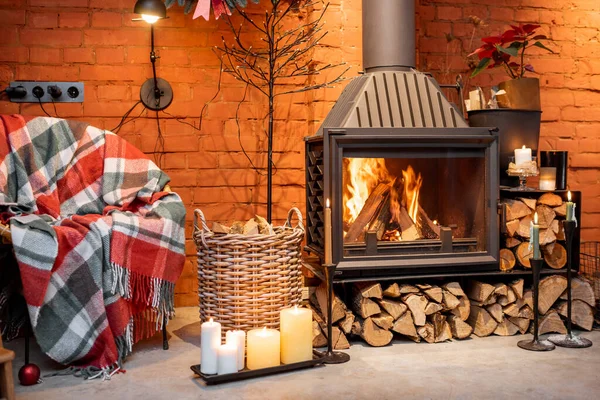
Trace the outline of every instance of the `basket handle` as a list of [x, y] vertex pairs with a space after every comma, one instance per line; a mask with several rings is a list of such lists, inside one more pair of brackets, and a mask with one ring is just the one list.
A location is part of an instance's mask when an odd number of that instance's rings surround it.
[[[203, 213], [200, 209], [195, 209], [194, 212], [194, 230], [200, 231], [200, 234], [201, 240], [205, 248], [209, 248], [208, 244], [206, 243], [205, 236], [211, 232], [207, 225], [205, 217]], [[198, 226], [198, 221], [199, 219], [202, 226], [202, 230]]]
[[298, 220], [298, 224], [297, 225], [300, 229], [304, 230], [302, 213], [301, 212], [298, 208], [294, 207], [289, 210], [287, 219], [284, 225], [286, 227], [292, 228], [291, 221], [294, 214], [295, 214]]

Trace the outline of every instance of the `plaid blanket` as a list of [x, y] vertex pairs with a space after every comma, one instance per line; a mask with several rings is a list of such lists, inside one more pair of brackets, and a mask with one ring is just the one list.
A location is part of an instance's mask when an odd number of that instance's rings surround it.
[[57, 362], [74, 367], [75, 371], [87, 377], [109, 377], [120, 369], [122, 359], [131, 352], [134, 343], [153, 334], [161, 328], [163, 316], [172, 317], [174, 288], [184, 263], [184, 225], [185, 209], [177, 194], [162, 191], [169, 178], [139, 151], [112, 133], [92, 127], [84, 123], [51, 118], [36, 118], [26, 121], [22, 116], [0, 116], [0, 206], [4, 210], [3, 219], [10, 222], [14, 250], [19, 266], [27, 306], [35, 337], [43, 351]]

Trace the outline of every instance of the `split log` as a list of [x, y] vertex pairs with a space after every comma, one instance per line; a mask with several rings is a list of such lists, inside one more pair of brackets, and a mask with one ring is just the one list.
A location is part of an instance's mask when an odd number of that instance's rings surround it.
[[508, 291], [509, 289], [507, 285], [503, 283], [498, 283], [494, 284], [494, 288], [495, 286], [494, 294], [498, 296], [506, 296], [508, 295]]
[[539, 298], [538, 309], [541, 315], [545, 315], [552, 306], [565, 290], [567, 286], [567, 281], [565, 277], [558, 275], [552, 275], [541, 280], [539, 286]]
[[514, 220], [508, 221], [506, 224], [507, 232], [510, 237], [514, 237], [519, 231], [520, 224], [520, 220], [516, 219]]
[[383, 296], [386, 297], [396, 298], [400, 297], [402, 293], [401, 292], [398, 284], [397, 283], [393, 283], [387, 287], [383, 292]]
[[532, 211], [536, 209], [537, 200], [536, 199], [526, 198], [521, 198], [517, 199], [519, 200], [526, 204]]
[[426, 315], [430, 315], [438, 313], [439, 315], [439, 311], [443, 310], [443, 306], [438, 303], [433, 302], [429, 302], [426, 307], [425, 309], [425, 313]]
[[414, 285], [422, 291], [432, 288], [433, 286], [429, 284], [420, 284], [418, 283]]
[[373, 315], [378, 314], [382, 311], [381, 310], [377, 303], [371, 299], [362, 297], [359, 293], [358, 295], [354, 295], [353, 302], [353, 311], [359, 316], [363, 318], [367, 318]]
[[518, 314], [517, 317], [520, 318], [525, 318], [531, 320], [535, 319], [534, 318], [534, 314], [532, 310], [529, 306], [525, 305], [520, 309]]
[[507, 237], [505, 241], [505, 247], [511, 249], [519, 245], [522, 242], [518, 239], [513, 237]]
[[394, 318], [389, 314], [384, 311], [380, 312], [382, 313], [372, 316], [371, 318], [374, 323], [381, 328], [386, 330], [390, 330], [393, 326], [394, 322]]
[[557, 216], [566, 217], [566, 202], [563, 202], [560, 206], [554, 207], [553, 211], [554, 210]]
[[349, 349], [350, 345], [345, 335], [341, 330], [341, 329], [335, 326], [333, 327], [332, 328], [332, 340], [333, 348], [336, 350], [342, 350]]
[[380, 283], [364, 282], [354, 283], [354, 288], [359, 292], [361, 296], [367, 298], [371, 298], [382, 299], [383, 297], [382, 287], [381, 287]]
[[422, 338], [428, 343], [435, 343], [435, 333], [433, 325], [431, 323], [427, 322], [424, 326], [419, 327], [417, 330], [418, 335]]
[[558, 243], [554, 243], [551, 250], [549, 245], [543, 248], [543, 255], [544, 259], [548, 266], [554, 269], [562, 269], [566, 265], [567, 261], [567, 254], [566, 250], [563, 245]]
[[550, 228], [553, 220], [555, 219], [556, 215], [555, 211], [551, 208], [545, 205], [538, 205], [536, 209], [538, 216], [538, 224], [541, 229], [545, 229]]
[[355, 322], [357, 324], [353, 331], [370, 345], [375, 347], [379, 347], [384, 346], [390, 343], [394, 335], [389, 330], [383, 329], [376, 325], [372, 319], [370, 318], [363, 319], [358, 316]]
[[440, 303], [443, 301], [443, 297], [442, 288], [436, 286], [432, 286], [432, 287], [423, 290], [423, 291], [428, 298], [438, 303]]
[[420, 290], [416, 287], [412, 285], [408, 284], [401, 284], [399, 287], [400, 292], [402, 295], [407, 294], [416, 293], [420, 293]]
[[368, 226], [388, 198], [390, 193], [391, 185], [386, 183], [379, 183], [375, 189], [370, 194], [356, 219], [349, 228], [344, 239], [345, 242], [354, 242], [358, 240], [362, 237], [366, 227]]
[[539, 334], [542, 335], [547, 333], [551, 333], [566, 334], [567, 330], [562, 320], [558, 314], [556, 310], [550, 309], [548, 313], [541, 317], [539, 324]]
[[470, 280], [467, 286], [467, 295], [469, 299], [477, 301], [482, 303], [486, 301], [493, 293], [495, 289], [495, 287], [489, 284], [473, 280]]
[[323, 347], [327, 346], [327, 339], [320, 326], [318, 322], [313, 320], [313, 346], [314, 348]]
[[243, 228], [243, 234], [246, 235], [252, 235], [259, 234], [259, 226], [257, 222], [253, 219], [249, 219], [245, 224]]
[[[588, 281], [578, 277], [574, 277], [572, 280], [571, 285], [572, 300], [581, 300], [593, 307], [595, 307], [596, 301], [593, 289], [591, 285]], [[567, 300], [567, 290], [559, 297], [563, 300]]]
[[501, 323], [504, 319], [503, 309], [501, 305], [497, 303], [496, 303], [486, 307], [486, 311], [499, 323]]
[[506, 205], [506, 216], [507, 220], [520, 219], [533, 213], [532, 211], [523, 201], [509, 199], [505, 201]]
[[457, 297], [466, 297], [466, 295], [458, 282], [450, 282], [442, 286], [445, 289], [452, 294]]
[[524, 304], [528, 306], [533, 310], [533, 292], [531, 289], [524, 291], [523, 297], [522, 299]]
[[[217, 222], [213, 222], [212, 227], [212, 231], [213, 233], [224, 234], [229, 234], [231, 230], [232, 229], [228, 227]], [[243, 227], [242, 230], [243, 232]]]
[[519, 331], [521, 334], [525, 334], [528, 330], [530, 325], [530, 320], [525, 318], [513, 317], [509, 317], [508, 320], [516, 326], [518, 327]]
[[439, 343], [448, 340], [452, 339], [452, 332], [450, 326], [446, 320], [446, 316], [443, 315], [439, 313], [432, 316], [432, 322], [434, 329], [434, 333], [435, 343]]
[[421, 235], [416, 226], [414, 221], [410, 217], [405, 207], [401, 207], [399, 223], [401, 230], [402, 239], [406, 241], [416, 240], [421, 239]]
[[391, 207], [390, 209], [391, 196], [387, 196], [378, 210], [375, 216], [371, 222], [368, 227], [368, 231], [376, 231], [376, 236], [378, 241], [381, 241], [384, 237], [388, 224], [391, 219]]
[[524, 290], [523, 292], [524, 286], [524, 279], [519, 279], [514, 281], [509, 284], [514, 293], [519, 300], [523, 297]]
[[346, 334], [350, 334], [352, 329], [353, 324], [355, 319], [355, 315], [351, 312], [350, 311], [346, 311], [346, 315], [344, 319], [340, 320], [338, 324], [341, 330]]
[[[501, 305], [502, 307], [506, 306], [510, 303], [507, 296], [498, 296], [497, 299], [497, 303]], [[513, 295], [514, 297], [514, 294]]]
[[548, 245], [556, 241], [556, 236], [552, 230], [550, 229], [540, 229], [539, 236], [539, 245], [542, 246]]
[[434, 223], [428, 216], [423, 208], [419, 204], [417, 212], [417, 221], [415, 221], [417, 228], [420, 232], [422, 237], [428, 239], [439, 239], [440, 235], [440, 227]]
[[508, 304], [515, 302], [517, 299], [517, 297], [515, 293], [513, 288], [511, 287], [509, 287], [508, 294], [507, 293]]
[[498, 297], [494, 294], [492, 294], [492, 295], [488, 297], [488, 299], [484, 301], [484, 302], [480, 304], [484, 306], [490, 305], [496, 303], [496, 298]]
[[494, 334], [501, 336], [512, 336], [519, 332], [519, 328], [515, 325], [508, 319], [505, 319], [501, 322], [500, 322], [494, 331]]
[[419, 326], [423, 326], [425, 324], [426, 318], [425, 310], [428, 302], [426, 298], [421, 295], [410, 294], [403, 297], [403, 302], [407, 305], [411, 312], [415, 325]]
[[551, 222], [550, 229], [556, 234], [558, 234], [560, 229], [559, 226], [559, 221], [555, 219]]
[[471, 304], [470, 300], [466, 297], [460, 297], [459, 302], [460, 302], [459, 306], [458, 306], [452, 310], [451, 309], [452, 314], [459, 318], [459, 319], [466, 322], [470, 314]]
[[[327, 317], [327, 288], [325, 283], [318, 286], [314, 294], [314, 297], [311, 297], [311, 301], [317, 308], [326, 319]], [[346, 316], [346, 306], [335, 294], [332, 303], [332, 323], [336, 323], [338, 321], [342, 319]]]
[[559, 223], [558, 226], [558, 231], [556, 234], [556, 236], [557, 240], [564, 241], [566, 240], [564, 229], [564, 227], [562, 223]]
[[485, 309], [474, 305], [471, 305], [471, 312], [467, 321], [473, 328], [473, 333], [480, 337], [484, 337], [488, 336], [492, 334], [496, 328], [498, 324]]
[[552, 207], [556, 207], [561, 206], [563, 202], [561, 197], [553, 193], [544, 193], [543, 195], [538, 198], [537, 203], [539, 205], [546, 205]]
[[500, 270], [505, 272], [513, 269], [516, 263], [516, 260], [514, 255], [512, 251], [508, 249], [501, 249], [500, 252]]
[[[572, 300], [572, 323], [587, 331], [591, 331], [593, 326], [594, 320], [594, 315], [593, 308], [585, 302], [581, 300]], [[557, 305], [557, 310], [560, 315], [567, 318], [567, 301], [562, 301]]]
[[529, 242], [523, 242], [516, 248], [515, 252], [517, 260], [521, 266], [527, 269], [531, 268], [530, 260], [533, 256], [533, 249], [529, 248]]
[[533, 220], [533, 216], [529, 215], [525, 217], [521, 219], [520, 219], [518, 231], [518, 235], [525, 239], [529, 240], [531, 235], [530, 231], [531, 223]]
[[443, 304], [446, 310], [453, 310], [459, 306], [460, 304], [460, 300], [454, 295], [450, 292], [446, 290], [443, 290]]
[[393, 327], [391, 328], [393, 331], [406, 336], [412, 337], [416, 337], [418, 336], [412, 316], [412, 314], [409, 309], [401, 316], [395, 321]]
[[406, 312], [407, 308], [405, 304], [400, 302], [387, 299], [383, 299], [377, 301], [380, 307], [384, 309], [386, 312], [392, 316], [395, 321], [397, 319]]
[[453, 337], [459, 339], [465, 339], [469, 337], [473, 332], [473, 328], [469, 324], [465, 322], [460, 318], [454, 315], [450, 315], [452, 316], [448, 316], [447, 321], [449, 323]]
[[519, 312], [520, 308], [517, 304], [513, 303], [503, 307], [503, 313], [511, 317], [519, 317]]

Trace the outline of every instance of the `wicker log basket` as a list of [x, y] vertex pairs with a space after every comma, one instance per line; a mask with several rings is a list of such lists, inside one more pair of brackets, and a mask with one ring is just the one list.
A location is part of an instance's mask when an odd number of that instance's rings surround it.
[[[300, 261], [301, 253], [301, 243], [304, 237], [304, 229], [301, 212], [295, 207], [289, 211], [286, 223], [280, 227], [274, 227], [274, 234], [269, 235], [261, 234], [248, 235], [238, 234], [220, 234], [212, 232], [208, 227], [203, 213], [200, 209], [195, 210], [193, 235], [198, 251], [198, 288], [201, 320], [206, 321], [210, 318], [222, 324], [222, 331], [237, 329], [245, 331], [256, 328], [279, 328], [279, 314], [280, 310], [300, 303], [303, 285]], [[291, 220], [295, 214], [298, 220], [297, 226], [292, 227]]]

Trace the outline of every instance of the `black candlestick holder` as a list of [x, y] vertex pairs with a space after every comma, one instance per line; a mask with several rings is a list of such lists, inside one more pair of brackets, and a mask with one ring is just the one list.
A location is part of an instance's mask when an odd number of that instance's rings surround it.
[[576, 227], [576, 221], [564, 221], [563, 223], [567, 248], [567, 329], [567, 334], [563, 335], [553, 335], [548, 338], [549, 341], [560, 347], [573, 348], [586, 348], [592, 346], [592, 341], [580, 337], [572, 333], [572, 294], [571, 290], [572, 274], [572, 250], [573, 239]]
[[333, 289], [333, 277], [335, 272], [336, 266], [335, 264], [325, 264], [324, 267], [327, 286], [327, 353], [320, 353], [324, 358], [324, 364], [338, 364], [347, 362], [350, 360], [350, 356], [346, 353], [337, 351], [333, 351], [332, 329]]
[[538, 308], [539, 298], [539, 284], [540, 272], [544, 261], [543, 258], [532, 258], [530, 261], [532, 269], [533, 281], [533, 302], [534, 322], [533, 339], [532, 341], [524, 340], [518, 342], [518, 346], [523, 349], [533, 351], [550, 351], [555, 349], [555, 345], [546, 340], [539, 340], [538, 336], [539, 332], [539, 312]]

